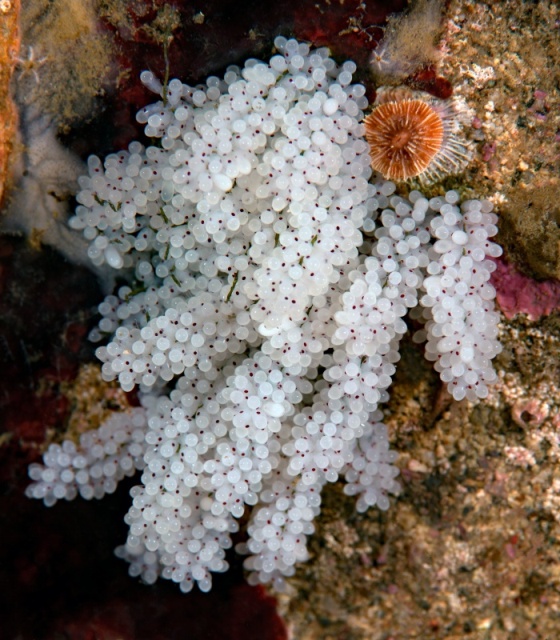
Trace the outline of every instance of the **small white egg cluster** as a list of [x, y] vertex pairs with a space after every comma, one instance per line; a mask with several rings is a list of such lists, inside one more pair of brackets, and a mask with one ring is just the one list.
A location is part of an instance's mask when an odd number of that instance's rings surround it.
[[145, 411], [140, 408], [135, 408], [125, 413], [113, 414], [100, 428], [83, 433], [80, 437], [79, 446], [70, 440], [64, 441], [61, 445], [52, 443], [43, 456], [43, 464], [32, 463], [29, 468], [29, 476], [34, 482], [26, 488], [27, 497], [42, 499], [46, 506], [52, 506], [60, 499], [73, 500], [78, 494], [85, 499], [100, 498], [115, 491], [118, 482], [127, 476], [131, 476], [138, 470], [144, 468], [145, 438], [147, 424]]
[[[252, 583], [282, 582], [307, 555], [307, 538], [313, 531], [324, 485], [345, 476], [347, 493], [356, 496], [358, 509], [389, 508], [389, 495], [398, 492], [397, 470], [379, 405], [386, 401], [409, 311], [426, 324], [427, 353], [456, 399], [483, 397], [493, 375], [490, 360], [499, 351], [489, 275], [500, 249], [488, 239], [497, 232], [488, 202], [470, 201], [459, 208], [455, 191], [427, 201], [417, 190], [401, 198], [391, 182], [370, 183], [369, 151], [363, 137], [364, 86], [351, 84], [354, 62], [338, 67], [325, 49], [314, 50], [293, 40], [276, 39], [277, 54], [267, 63], [249, 59], [244, 68], [230, 67], [224, 77], [193, 88], [173, 79], [164, 89], [148, 71], [141, 80], [163, 98], [137, 116], [157, 143], [147, 148], [136, 142], [103, 162], [90, 158], [89, 176], [83, 177], [72, 227], [84, 231], [93, 264], [113, 267], [128, 283], [100, 304], [101, 322], [91, 338], [110, 340], [97, 350], [105, 380], [117, 380], [127, 392], [137, 386], [144, 415], [141, 485], [132, 490], [133, 504], [126, 517], [131, 533], [116, 553], [130, 562], [130, 572], [151, 583], [160, 576], [176, 581], [185, 592], [196, 583], [203, 590], [211, 589], [211, 573], [227, 570], [225, 555], [241, 516], [250, 511], [247, 542], [240, 545]], [[32, 470], [31, 496], [54, 502], [49, 496], [72, 498], [77, 491], [65, 489], [58, 449]], [[89, 457], [97, 434], [75, 449], [74, 458]], [[98, 494], [95, 476], [89, 474], [78, 490]], [[130, 455], [122, 448], [112, 455]]]
[[390, 451], [387, 428], [383, 423], [375, 423], [368, 434], [361, 437], [348, 470], [345, 475], [346, 483], [344, 487], [345, 494], [358, 497], [356, 508], [358, 512], [364, 512], [372, 506], [376, 505], [383, 510], [388, 509], [389, 505], [387, 494], [395, 492], [395, 479], [398, 474], [398, 469], [392, 464], [397, 458], [396, 452]]
[[[237, 529], [237, 519], [243, 515], [246, 505], [255, 506], [281, 466], [281, 451], [289, 430], [282, 426], [282, 419], [294, 413], [294, 403], [301, 403], [302, 395], [295, 382], [260, 351], [254, 356], [239, 363], [231, 359], [218, 376], [209, 376], [193, 367], [177, 380], [176, 388], [167, 396], [144, 396], [149, 422], [142, 486], [135, 489], [133, 505], [126, 518], [131, 530], [126, 545], [117, 553], [131, 561], [131, 573], [152, 582], [159, 573], [179, 583], [182, 591], [189, 591], [195, 579], [203, 591], [211, 586], [210, 572], [225, 571], [224, 550], [230, 546], [229, 534]], [[303, 380], [296, 380], [308, 392], [310, 385]]]
[[248, 528], [249, 542], [237, 546], [237, 552], [250, 555], [245, 562], [245, 568], [250, 571], [248, 581], [252, 584], [272, 582], [277, 589], [283, 590], [285, 577], [294, 575], [296, 563], [308, 560], [307, 537], [314, 532], [313, 521], [320, 511], [320, 496], [321, 486], [316, 484], [303, 490], [299, 487], [294, 491], [292, 478], [285, 472], [277, 471], [273, 482], [268, 484], [268, 488], [261, 493], [260, 506], [255, 510]]
[[105, 347], [99, 347], [96, 352], [97, 357], [103, 362], [102, 373], [104, 380], [111, 381], [118, 377], [119, 382], [125, 391], [131, 391], [137, 384], [144, 392], [158, 383], [167, 383], [183, 373], [186, 369], [197, 367], [203, 371], [208, 371], [235, 353], [243, 353], [257, 338], [257, 333], [252, 326], [247, 326], [250, 321], [247, 313], [237, 315], [237, 323], [231, 322], [235, 316], [231, 304], [223, 303], [216, 292], [202, 292], [187, 299], [177, 297], [173, 299], [173, 305], [139, 328], [134, 321], [116, 329], [113, 340]]
[[[149, 428], [146, 434], [145, 470], [142, 475], [142, 485], [133, 488], [131, 494], [133, 501], [125, 520], [130, 528], [126, 544], [116, 549], [117, 555], [130, 561], [129, 573], [133, 576], [140, 576], [151, 585], [160, 575], [177, 583], [183, 592], [191, 591], [195, 580], [203, 592], [211, 588], [211, 572], [226, 571], [225, 550], [231, 546], [230, 533], [237, 531], [237, 520], [212, 507], [214, 503], [208, 482], [208, 473], [217, 442], [216, 434], [211, 428], [203, 429], [204, 420], [209, 415], [203, 412], [198, 414], [198, 425], [188, 419], [194, 411], [185, 408], [181, 401], [188, 391], [194, 391], [194, 402], [203, 405], [203, 399], [196, 394], [197, 386], [205, 391], [217, 406], [212, 383], [200, 384], [205, 376], [199, 374], [197, 382], [192, 375], [190, 385], [184, 377], [178, 381], [177, 388], [167, 397], [145, 396], [144, 400], [149, 417]], [[203, 476], [206, 482], [202, 487]]]
[[[497, 233], [497, 216], [492, 213], [492, 202], [479, 200], [466, 201], [458, 208], [458, 195], [451, 191], [444, 199], [433, 199], [430, 206], [440, 214], [431, 221], [431, 233], [436, 239], [430, 250], [430, 260], [422, 287], [426, 294], [422, 297], [423, 317], [427, 320], [425, 330], [427, 335], [426, 358], [436, 364], [433, 365], [455, 400], [485, 398], [488, 394], [487, 384], [493, 383], [497, 377], [490, 361], [502, 350], [497, 339], [499, 316], [494, 310], [495, 289], [488, 282], [496, 264], [486, 257], [499, 257], [503, 250], [489, 239]], [[424, 339], [424, 331], [417, 338]]]

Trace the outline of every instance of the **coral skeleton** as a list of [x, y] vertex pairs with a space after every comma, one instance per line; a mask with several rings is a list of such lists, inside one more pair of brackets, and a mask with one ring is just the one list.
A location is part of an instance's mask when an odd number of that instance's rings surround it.
[[417, 177], [421, 183], [428, 184], [442, 180], [446, 175], [460, 173], [467, 165], [472, 155], [469, 145], [461, 134], [461, 127], [467, 110], [459, 99], [441, 100], [423, 92], [412, 91], [405, 87], [395, 88], [380, 87], [377, 92], [376, 107], [365, 119], [365, 135], [370, 147], [372, 167], [387, 179], [399, 181]]
[[211, 588], [212, 573], [227, 570], [225, 555], [241, 516], [249, 513], [247, 542], [239, 545], [251, 583], [273, 582], [278, 589], [308, 555], [306, 541], [313, 532], [324, 484], [346, 478], [345, 492], [356, 497], [359, 512], [374, 505], [387, 510], [390, 496], [398, 491], [396, 453], [391, 450], [379, 403], [386, 402], [409, 309], [425, 324], [419, 339], [427, 339], [426, 351], [455, 400], [484, 398], [495, 375], [490, 361], [500, 349], [490, 276], [501, 249], [489, 239], [497, 232], [489, 201], [460, 201], [456, 192], [428, 200], [417, 190], [401, 198], [392, 182], [373, 178], [362, 121], [367, 103], [364, 86], [352, 84], [353, 61], [337, 67], [325, 48], [314, 50], [293, 40], [276, 38], [277, 53], [268, 63], [252, 60], [194, 88], [173, 79], [165, 90], [149, 71], [140, 79], [163, 99], [138, 112], [147, 136], [158, 141], [147, 148], [138, 142], [104, 160], [89, 158], [89, 175], [80, 178], [79, 206], [69, 224], [84, 234], [94, 266], [107, 265], [129, 282], [98, 306], [102, 318], [91, 338], [110, 341], [97, 349], [105, 381], [117, 379], [126, 392], [136, 387], [142, 407], [112, 417], [99, 430], [83, 435], [80, 444], [51, 445], [42, 464], [31, 465], [29, 495], [51, 505], [61, 498], [98, 497], [115, 489], [117, 480], [142, 468], [141, 484], [132, 489], [128, 540], [116, 553], [130, 563], [130, 573], [152, 584], [159, 576], [175, 581], [185, 593], [196, 583], [203, 592]]

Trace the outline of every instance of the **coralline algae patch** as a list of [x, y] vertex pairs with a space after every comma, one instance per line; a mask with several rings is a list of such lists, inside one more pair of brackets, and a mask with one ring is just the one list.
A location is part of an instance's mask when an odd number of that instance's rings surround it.
[[496, 289], [496, 298], [500, 309], [508, 319], [512, 319], [518, 314], [526, 314], [530, 320], [535, 321], [542, 317], [560, 311], [560, 281], [554, 280], [537, 281], [521, 273], [510, 263], [504, 259], [497, 259], [495, 263], [497, 268], [492, 277], [492, 281]]

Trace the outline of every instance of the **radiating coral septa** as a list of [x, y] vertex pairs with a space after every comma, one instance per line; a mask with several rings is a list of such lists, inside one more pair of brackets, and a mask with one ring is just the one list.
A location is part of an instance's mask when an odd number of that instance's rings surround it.
[[441, 100], [423, 92], [415, 92], [405, 87], [383, 87], [378, 90], [375, 108], [364, 120], [366, 138], [369, 144], [373, 169], [381, 173], [384, 178], [392, 180], [406, 180], [417, 177], [422, 184], [429, 184], [440, 180], [447, 175], [460, 173], [472, 159], [472, 149], [461, 133], [467, 108], [459, 99]]

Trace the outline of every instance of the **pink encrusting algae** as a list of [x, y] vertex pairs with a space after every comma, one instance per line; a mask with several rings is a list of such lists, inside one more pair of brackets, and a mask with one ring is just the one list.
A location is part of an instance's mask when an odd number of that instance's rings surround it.
[[518, 314], [526, 314], [530, 320], [534, 321], [544, 316], [549, 315], [560, 308], [560, 282], [556, 280], [545, 280], [540, 282], [520, 273], [513, 264], [509, 263], [503, 258], [494, 259], [497, 269], [492, 275], [491, 281], [496, 290], [496, 299], [499, 307], [506, 318], [511, 319]]

